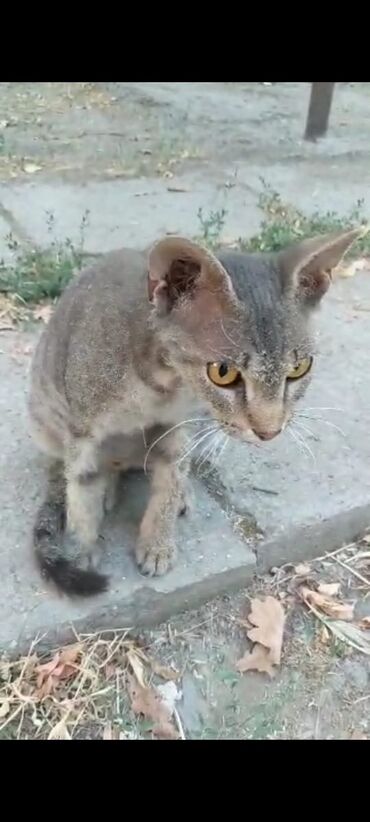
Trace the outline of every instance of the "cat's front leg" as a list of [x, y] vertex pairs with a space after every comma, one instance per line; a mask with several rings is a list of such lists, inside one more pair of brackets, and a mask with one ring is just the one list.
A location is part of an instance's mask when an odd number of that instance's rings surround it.
[[86, 439], [80, 439], [71, 443], [67, 451], [65, 461], [67, 512], [67, 526], [70, 533], [77, 538], [81, 552], [80, 559], [83, 565], [96, 565], [100, 558], [99, 531], [103, 519], [109, 482], [109, 475], [99, 470], [95, 445], [93, 441]]
[[173, 564], [176, 555], [175, 532], [177, 518], [183, 507], [185, 499], [184, 472], [180, 470], [176, 463], [160, 458], [152, 464], [151, 491], [148, 505], [141, 523], [139, 536], [136, 548], [136, 557], [139, 568], [143, 574], [151, 576], [165, 574]]

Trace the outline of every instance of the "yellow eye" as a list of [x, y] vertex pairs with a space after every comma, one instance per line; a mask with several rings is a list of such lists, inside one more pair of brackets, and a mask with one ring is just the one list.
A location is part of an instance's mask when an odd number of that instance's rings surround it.
[[311, 367], [313, 359], [312, 357], [307, 357], [302, 360], [288, 373], [287, 378], [289, 380], [295, 380], [300, 378], [306, 375], [309, 371]]
[[224, 362], [219, 363], [210, 363], [207, 367], [207, 373], [210, 380], [215, 384], [221, 387], [230, 387], [235, 385], [240, 380], [240, 371], [235, 367]]

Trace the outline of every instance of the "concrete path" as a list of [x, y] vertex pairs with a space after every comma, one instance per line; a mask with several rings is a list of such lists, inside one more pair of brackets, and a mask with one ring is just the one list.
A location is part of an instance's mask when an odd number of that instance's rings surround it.
[[[132, 558], [135, 533], [145, 497], [145, 480], [138, 476], [127, 479], [122, 489], [122, 505], [106, 525], [106, 567], [112, 582], [108, 593], [87, 603], [73, 604], [46, 590], [33, 566], [30, 545], [30, 530], [43, 489], [43, 466], [27, 434], [25, 403], [28, 367], [36, 335], [17, 332], [0, 334], [0, 523], [0, 648], [24, 647], [37, 632], [47, 632], [48, 643], [66, 638], [72, 623], [80, 630], [130, 626], [158, 621], [214, 595], [243, 586], [254, 571], [316, 555], [335, 548], [365, 529], [370, 521], [370, 441], [368, 435], [370, 384], [368, 371], [370, 291], [370, 274], [364, 271], [353, 279], [336, 282], [318, 318], [318, 370], [304, 402], [295, 437], [305, 437], [305, 447], [287, 434], [258, 450], [230, 443], [217, 469], [206, 466], [205, 476], [195, 477], [195, 512], [180, 526], [179, 557], [176, 568], [165, 578], [148, 582], [139, 576]], [[107, 179], [97, 161], [73, 180], [72, 153], [68, 173], [56, 172], [47, 158], [34, 157], [42, 168], [36, 174], [18, 173], [12, 179], [0, 174], [0, 233], [3, 239], [9, 229], [22, 243], [49, 243], [45, 211], [54, 211], [59, 238], [77, 240], [81, 218], [87, 207], [91, 213], [85, 249], [95, 254], [123, 244], [142, 246], [169, 230], [191, 235], [198, 231], [197, 210], [227, 208], [225, 232], [228, 236], [247, 235], [258, 228], [258, 178], [263, 166], [264, 178], [297, 205], [345, 211], [362, 195], [370, 208], [370, 169], [363, 136], [368, 91], [344, 88], [334, 104], [332, 131], [328, 142], [310, 148], [299, 143], [300, 123], [304, 124], [305, 97], [296, 83], [280, 90], [249, 89], [251, 105], [246, 108], [246, 89], [204, 88], [205, 84], [187, 84], [188, 116], [187, 134], [194, 134], [209, 152], [208, 162], [198, 160], [168, 176]], [[152, 110], [171, 111], [174, 123], [180, 122], [182, 99], [168, 83], [127, 89], [127, 84], [116, 84], [115, 96], [137, 107], [141, 98], [152, 101]], [[347, 135], [338, 122], [338, 110], [353, 102], [353, 114]], [[105, 129], [104, 146], [113, 115], [109, 108], [99, 113], [99, 127]], [[227, 117], [235, 139], [232, 151], [226, 125]], [[215, 136], [205, 142], [211, 121]], [[4, 256], [10, 254], [7, 244], [3, 241]], [[90, 113], [90, 124], [98, 115]]]

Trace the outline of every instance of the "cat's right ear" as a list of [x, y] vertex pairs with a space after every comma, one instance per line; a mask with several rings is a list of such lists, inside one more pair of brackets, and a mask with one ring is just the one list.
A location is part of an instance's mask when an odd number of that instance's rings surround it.
[[227, 294], [232, 294], [232, 287], [230, 279], [222, 265], [210, 251], [192, 241], [182, 237], [172, 236], [159, 241], [150, 249], [148, 260], [148, 298], [162, 315], [168, 313], [188, 298], [194, 297], [195, 292], [201, 287], [205, 290]]
[[330, 286], [332, 275], [332, 271], [339, 263], [352, 244], [369, 230], [367, 226], [355, 229], [323, 235], [310, 239], [306, 239], [280, 252], [278, 256], [280, 272], [283, 280], [284, 288], [292, 290], [303, 304], [309, 308], [316, 306]]

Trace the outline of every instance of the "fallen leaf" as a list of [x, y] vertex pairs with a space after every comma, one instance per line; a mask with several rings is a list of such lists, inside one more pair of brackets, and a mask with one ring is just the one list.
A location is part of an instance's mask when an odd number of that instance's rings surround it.
[[49, 303], [48, 304], [40, 305], [35, 308], [33, 312], [33, 315], [36, 320], [42, 320], [46, 325], [49, 321], [53, 312], [53, 305]]
[[61, 651], [56, 652], [53, 658], [48, 662], [37, 666], [36, 671], [37, 676], [36, 691], [39, 698], [42, 699], [52, 694], [57, 686], [59, 681], [67, 679], [73, 676], [78, 670], [77, 660], [81, 653], [81, 649], [79, 645], [68, 646]]
[[351, 623], [340, 620], [327, 620], [327, 626], [337, 638], [364, 654], [370, 655], [370, 641], [361, 629]]
[[146, 689], [145, 675], [145, 671], [143, 663], [134, 650], [130, 648], [127, 652], [127, 660], [141, 688]]
[[326, 625], [322, 625], [320, 633], [320, 640], [322, 644], [327, 645], [329, 641], [330, 637], [330, 633]]
[[263, 646], [257, 643], [251, 652], [246, 652], [242, 658], [236, 663], [236, 667], [239, 672], [243, 673], [250, 670], [256, 670], [260, 672], [265, 672], [272, 678], [275, 674], [269, 650]]
[[29, 174], [32, 174], [38, 171], [42, 170], [42, 166], [38, 165], [34, 163], [26, 163], [24, 166], [24, 171]]
[[367, 740], [368, 738], [366, 734], [364, 732], [354, 730], [356, 731], [353, 731], [350, 737], [350, 739], [355, 740]]
[[335, 268], [334, 274], [340, 277], [344, 278], [348, 278], [352, 277], [359, 271], [369, 267], [368, 261], [364, 258], [361, 258], [354, 261], [348, 265], [340, 265]]
[[337, 583], [323, 583], [319, 584], [318, 588], [318, 592], [321, 594], [329, 596], [334, 596], [339, 593], [340, 588], [340, 584], [339, 582]]
[[9, 700], [5, 699], [4, 701], [0, 702], [0, 718], [4, 718], [9, 713], [10, 709], [10, 705]]
[[53, 727], [48, 736], [48, 740], [70, 740], [71, 738], [67, 728], [65, 719], [63, 718]]
[[129, 680], [129, 693], [131, 701], [131, 707], [135, 714], [140, 715], [153, 722], [152, 731], [154, 735], [164, 739], [178, 739], [179, 735], [177, 730], [173, 724], [170, 710], [163, 701], [160, 694], [152, 688], [147, 686], [143, 687], [131, 676]]
[[165, 680], [174, 681], [178, 679], [180, 675], [178, 671], [170, 667], [165, 666], [161, 664], [161, 663], [154, 659], [150, 659], [149, 662], [153, 672]]
[[113, 729], [112, 723], [107, 723], [104, 727], [103, 732], [102, 739], [105, 740], [111, 741], [112, 740], [117, 739], [117, 735], [114, 728]]
[[271, 596], [267, 596], [264, 601], [257, 598], [251, 599], [251, 611], [247, 618], [255, 627], [247, 632], [249, 639], [262, 645], [270, 650], [270, 659], [273, 664], [280, 664], [283, 635], [285, 620], [285, 614], [281, 603], [275, 598]]
[[12, 347], [11, 354], [12, 358], [18, 361], [20, 357], [29, 356], [33, 353], [33, 348], [32, 344], [27, 344], [25, 345], [18, 342]]
[[302, 563], [301, 563], [294, 567], [294, 571], [296, 575], [301, 576], [305, 576], [310, 573], [311, 569], [309, 565]]
[[370, 616], [365, 616], [358, 623], [360, 627], [366, 629], [370, 629]]
[[349, 603], [343, 603], [328, 596], [322, 594], [317, 591], [314, 591], [305, 586], [300, 586], [300, 592], [302, 597], [305, 602], [310, 605], [310, 604], [319, 609], [330, 617], [337, 619], [349, 621], [353, 619], [354, 613], [354, 605]]

